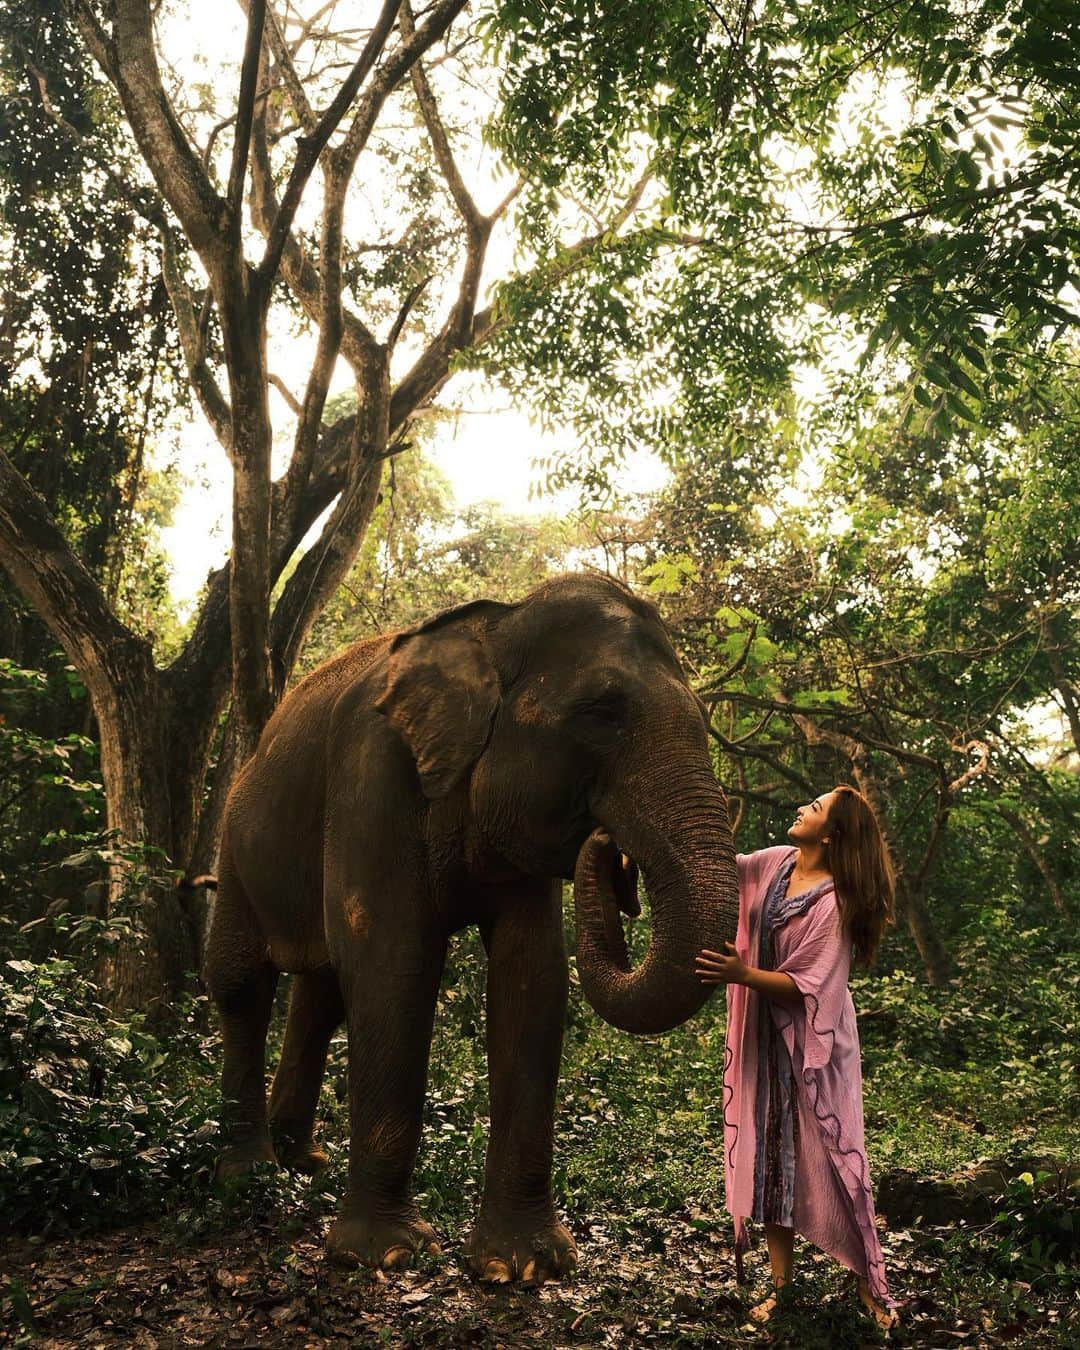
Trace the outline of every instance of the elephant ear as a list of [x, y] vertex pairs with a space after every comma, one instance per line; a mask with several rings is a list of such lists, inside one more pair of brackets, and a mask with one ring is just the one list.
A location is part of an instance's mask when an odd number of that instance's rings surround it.
[[374, 706], [385, 715], [409, 748], [415, 760], [423, 792], [430, 800], [444, 796], [455, 786], [484, 749], [501, 694], [497, 673], [480, 635], [486, 610], [501, 611], [508, 607], [484, 601], [447, 611], [419, 626], [396, 635], [389, 647], [386, 689]]

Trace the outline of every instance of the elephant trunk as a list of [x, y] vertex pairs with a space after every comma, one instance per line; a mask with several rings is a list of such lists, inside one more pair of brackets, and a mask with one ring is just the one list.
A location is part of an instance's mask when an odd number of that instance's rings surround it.
[[[686, 1021], [705, 1003], [711, 991], [694, 974], [694, 957], [703, 946], [723, 952], [723, 942], [735, 940], [738, 912], [737, 868], [725, 796], [707, 764], [686, 773], [649, 773], [645, 779], [624, 781], [619, 793], [597, 803], [596, 812], [604, 827], [587, 838], [578, 855], [574, 884], [579, 978], [589, 1003], [605, 1022], [639, 1035], [666, 1031]], [[640, 867], [651, 904], [652, 928], [649, 951], [640, 966], [632, 970], [623, 936], [615, 885], [620, 850], [631, 855]]]

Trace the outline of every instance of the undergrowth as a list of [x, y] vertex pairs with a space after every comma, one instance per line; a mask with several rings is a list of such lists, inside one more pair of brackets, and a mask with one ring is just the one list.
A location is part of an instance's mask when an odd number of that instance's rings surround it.
[[[179, 1007], [168, 1035], [150, 1030], [139, 1016], [117, 1020], [84, 974], [91, 945], [127, 939], [115, 922], [57, 919], [69, 948], [77, 936], [80, 954], [31, 959], [28, 935], [7, 928], [5, 961], [0, 970], [0, 1201], [8, 1225], [30, 1233], [103, 1224], [166, 1206], [181, 1227], [188, 1212], [203, 1226], [228, 1210], [230, 1197], [210, 1196], [217, 1128], [220, 1045], [204, 997], [194, 994]], [[1039, 1150], [1067, 1158], [1076, 1146], [1077, 1089], [1073, 1069], [1079, 975], [1077, 958], [1043, 931], [1011, 932], [1004, 913], [988, 909], [951, 986], [933, 990], [905, 971], [860, 976], [854, 987], [862, 1027], [868, 1148], [873, 1172], [895, 1164], [938, 1173], [990, 1155], [1018, 1160]], [[615, 1236], [634, 1230], [659, 1242], [664, 1215], [691, 1211], [709, 1226], [721, 1210], [723, 1000], [715, 998], [693, 1022], [662, 1038], [632, 1039], [599, 1022], [581, 998], [572, 964], [572, 984], [558, 1106], [555, 1191], [570, 1220], [603, 1222]], [[475, 933], [454, 939], [440, 998], [416, 1185], [421, 1204], [439, 1223], [466, 1226], [478, 1203], [486, 1139], [487, 1089], [483, 1026], [483, 956]], [[320, 1112], [334, 1167], [311, 1187], [287, 1183], [292, 1201], [340, 1191], [347, 1135], [346, 1048], [343, 1030], [332, 1042]], [[1021, 1188], [1007, 1198], [1022, 1213], [1026, 1193]], [[272, 1036], [280, 1036], [282, 997]]]
[[[889, 1233], [886, 1260], [908, 1287], [928, 1287], [908, 1301], [914, 1343], [933, 1343], [951, 1327], [985, 1325], [1054, 1345], [1057, 1310], [1080, 1292], [1074, 1195], [1048, 1192], [1045, 1178], [1028, 1171], [1033, 1154], [1076, 1158], [1076, 1085], [1071, 1075], [1078, 985], [1076, 956], [1045, 930], [1011, 931], [1007, 913], [990, 907], [963, 952], [954, 983], [935, 990], [900, 968], [858, 977], [854, 990], [862, 1021], [868, 1151], [874, 1176], [893, 1166], [948, 1173], [983, 1156], [1002, 1161], [1006, 1180], [987, 1223]], [[7, 950], [0, 964], [0, 1210], [5, 1225], [35, 1240], [154, 1216], [171, 1243], [195, 1246], [240, 1225], [258, 1228], [274, 1246], [320, 1232], [345, 1190], [347, 1154], [347, 1049], [343, 1030], [331, 1043], [318, 1128], [331, 1166], [311, 1181], [263, 1167], [223, 1187], [212, 1183], [218, 1132], [220, 1044], [205, 997], [195, 992], [178, 1007], [169, 1033], [111, 1014], [85, 971], [111, 942], [134, 940], [122, 923], [58, 916], [55, 940], [66, 954], [40, 955], [41, 927], [0, 929]], [[623, 1252], [631, 1264], [666, 1266], [674, 1241], [700, 1245], [702, 1270], [729, 1268], [730, 1222], [722, 1206], [723, 999], [713, 999], [693, 1022], [662, 1038], [631, 1038], [599, 1022], [581, 997], [573, 963], [558, 1106], [554, 1182], [556, 1201], [586, 1253]], [[487, 1133], [483, 950], [476, 933], [454, 938], [439, 1002], [415, 1189], [421, 1212], [453, 1246], [463, 1243], [479, 1206]], [[773, 1345], [865, 1346], [874, 1335], [836, 1265], [808, 1257], [769, 1330]], [[662, 1327], [674, 1315], [664, 1288], [651, 1277], [634, 1289], [639, 1313]], [[624, 1289], [596, 1295], [619, 1318], [627, 1317]], [[282, 1031], [283, 989], [271, 1034], [271, 1064]], [[704, 1286], [693, 1307], [711, 1308], [716, 1289]], [[720, 1296], [738, 1322], [743, 1295]], [[711, 1344], [708, 1319], [699, 1330], [686, 1344]], [[630, 944], [640, 953], [646, 925], [637, 924]]]

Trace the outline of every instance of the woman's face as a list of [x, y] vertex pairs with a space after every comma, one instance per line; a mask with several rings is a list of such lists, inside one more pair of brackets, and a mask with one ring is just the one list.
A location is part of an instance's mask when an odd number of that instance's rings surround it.
[[795, 819], [788, 832], [790, 840], [798, 846], [821, 844], [827, 835], [826, 824], [831, 807], [836, 797], [836, 792], [829, 792], [798, 808]]

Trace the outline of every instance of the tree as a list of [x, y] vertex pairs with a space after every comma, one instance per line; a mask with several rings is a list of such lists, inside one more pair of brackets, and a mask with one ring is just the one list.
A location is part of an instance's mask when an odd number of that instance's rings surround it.
[[[91, 64], [65, 22], [58, 2], [6, 10], [0, 25], [0, 227], [2, 233], [0, 353], [0, 447], [44, 500], [74, 551], [138, 632], [153, 630], [140, 593], [153, 545], [153, 521], [147, 518], [148, 497], [164, 502], [165, 483], [150, 474], [146, 458], [175, 404], [180, 353], [157, 260], [154, 234], [133, 211], [125, 193], [83, 154], [78, 137], [121, 170], [130, 169], [130, 156], [117, 120], [96, 96]], [[0, 592], [0, 653], [29, 666], [43, 666], [57, 645], [39, 619], [5, 585]]]
[[1061, 783], [1063, 757], [1046, 758], [1031, 727], [1030, 714], [1056, 702], [1067, 724], [1076, 679], [1079, 543], [1074, 506], [1078, 464], [1073, 386], [1045, 377], [1025, 380], [995, 423], [942, 440], [933, 433], [931, 409], [905, 420], [900, 394], [882, 393], [858, 433], [820, 458], [812, 497], [797, 491], [800, 457], [786, 478], [774, 469], [761, 481], [750, 509], [732, 518], [730, 465], [707, 455], [704, 474], [690, 461], [657, 509], [656, 558], [644, 572], [661, 592], [712, 717], [724, 779], [764, 840], [773, 836], [778, 813], [840, 778], [854, 781], [880, 810], [899, 869], [898, 906], [933, 983], [945, 981], [953, 967], [935, 896], [953, 823], [959, 818], [968, 838], [989, 824], [999, 845], [998, 873], [1028, 862], [1056, 910], [1067, 910], [1056, 837], [1068, 833], [1073, 793]]
[[[1061, 82], [1068, 23], [1048, 5], [1021, 10], [832, 5], [822, 12], [781, 5], [492, 3], [434, 0], [423, 12], [386, 0], [369, 31], [333, 31], [328, 16], [244, 0], [247, 28], [235, 95], [221, 108], [170, 71], [161, 58], [162, 15], [145, 0], [69, 0], [64, 8], [107, 81], [97, 96], [117, 99], [146, 173], [98, 165], [160, 239], [163, 273], [193, 393], [234, 467], [233, 545], [176, 660], [159, 669], [146, 642], [123, 621], [10, 459], [0, 459], [0, 558], [81, 671], [97, 712], [110, 825], [185, 860], [207, 861], [221, 792], [269, 716], [317, 616], [349, 571], [372, 517], [385, 461], [406, 447], [409, 427], [464, 361], [485, 366], [577, 431], [573, 468], [596, 490], [624, 447], [658, 441], [672, 452], [722, 443], [732, 463], [755, 475], [758, 433], [790, 416], [793, 362], [813, 359], [845, 316], [916, 356], [919, 372], [959, 380], [983, 352], [969, 318], [989, 297], [1009, 300], [987, 337], [986, 369], [1004, 380], [995, 343], [1020, 342], [1037, 354], [1045, 326], [1070, 313], [1050, 294], [1074, 239], [1069, 199], [1075, 126]], [[482, 210], [462, 171], [463, 124], [440, 94], [461, 66], [474, 82], [499, 81], [501, 108], [491, 135], [521, 179], [492, 209]], [[943, 130], [945, 104], [967, 117], [991, 77], [997, 94], [987, 119], [1001, 106], [1026, 138], [1024, 172], [990, 182], [997, 152]], [[863, 73], [907, 81], [914, 118], [904, 136], [861, 136], [841, 154], [832, 144], [852, 102], [868, 93]], [[314, 353], [298, 396], [268, 365], [267, 329], [283, 315], [309, 324]], [[522, 262], [486, 300], [484, 271], [491, 235], [512, 207]], [[290, 465], [272, 480], [272, 388], [295, 417]], [[185, 963], [178, 957], [166, 979], [161, 960], [117, 972], [120, 995], [143, 999]], [[327, 422], [325, 401], [340, 358], [356, 390], [356, 411]], [[351, 185], [362, 179], [376, 218], [366, 240], [346, 227]], [[896, 291], [930, 249], [926, 300], [910, 316]], [[225, 702], [232, 706], [210, 809], [203, 811], [205, 777]], [[807, 219], [792, 215], [792, 192], [811, 186], [821, 201]], [[780, 168], [787, 146], [811, 152], [813, 173]], [[946, 395], [932, 397], [941, 434], [959, 414]], [[78, 127], [57, 121], [85, 157], [95, 153]], [[161, 950], [182, 947], [170, 920], [156, 935]], [[320, 534], [277, 588], [319, 517]], [[1045, 202], [1050, 229], [1026, 228]], [[950, 277], [972, 283], [958, 307]], [[322, 175], [321, 207], [310, 202], [315, 170]], [[943, 316], [958, 314], [942, 353]], [[933, 253], [946, 234], [967, 242]], [[457, 271], [448, 296], [434, 280]]]
[[[388, 2], [354, 51], [351, 34], [324, 34], [252, 2], [235, 106], [198, 146], [161, 69], [150, 5], [123, 0], [103, 13], [87, 2], [67, 5], [73, 23], [118, 99], [150, 180], [104, 158], [45, 88], [42, 104], [77, 152], [98, 166], [160, 240], [164, 280], [183, 349], [189, 383], [234, 468], [233, 548], [229, 564], [209, 580], [206, 597], [185, 647], [169, 666], [157, 669], [149, 643], [122, 620], [43, 502], [7, 455], [0, 460], [0, 555], [17, 586], [47, 623], [86, 682], [98, 721], [109, 825], [127, 839], [148, 840], [182, 863], [212, 851], [216, 812], [202, 812], [204, 784], [220, 716], [231, 695], [230, 732], [221, 748], [214, 802], [219, 802], [232, 767], [247, 754], [281, 691], [316, 616], [349, 570], [375, 507], [384, 461], [401, 448], [405, 424], [447, 381], [456, 352], [485, 338], [498, 321], [492, 309], [478, 309], [484, 252], [510, 196], [485, 215], [460, 174], [423, 57], [445, 38], [466, 0], [440, 0], [415, 21], [410, 6]], [[401, 244], [387, 219], [375, 243], [345, 247], [344, 220], [350, 185], [361, 157], [373, 176], [372, 131], [390, 103], [413, 120], [408, 149], [429, 170]], [[267, 329], [273, 305], [297, 304], [316, 330], [315, 353], [301, 398], [284, 395], [296, 414], [292, 458], [284, 474], [271, 483], [270, 387], [284, 387], [267, 366]], [[113, 979], [119, 1000], [141, 1002], [177, 987], [192, 955], [174, 906], [151, 912], [153, 959], [124, 955]], [[459, 285], [442, 315], [424, 310], [425, 268], [458, 254]], [[324, 426], [325, 401], [339, 355], [353, 374], [356, 410]], [[304, 191], [317, 167], [323, 178], [323, 205], [315, 237], [301, 226]], [[392, 385], [391, 358], [411, 319], [420, 352]], [[307, 549], [270, 606], [271, 590], [312, 526], [331, 507], [316, 545]], [[328, 42], [336, 60], [349, 55], [349, 75], [334, 88], [321, 56]], [[457, 223], [439, 232], [431, 228], [433, 196], [456, 211]], [[233, 142], [219, 178], [216, 148], [231, 129]], [[245, 199], [262, 242], [252, 258], [253, 233], [244, 225]], [[350, 300], [370, 306], [362, 318]]]
[[508, 514], [492, 501], [456, 508], [449, 481], [419, 451], [394, 462], [363, 544], [349, 575], [316, 623], [300, 662], [305, 671], [357, 638], [409, 626], [447, 608], [482, 596], [510, 602], [518, 599], [548, 576], [570, 569], [570, 556], [595, 547], [595, 537], [585, 521], [544, 515], [523, 517]]
[[1075, 8], [1037, 0], [1019, 7], [991, 0], [968, 6], [697, 4], [514, 5], [497, 23], [505, 69], [495, 134], [508, 155], [530, 175], [521, 211], [537, 248], [557, 248], [550, 207], [557, 190], [591, 209], [631, 180], [639, 183], [639, 210], [558, 287], [536, 287], [527, 277], [507, 284], [503, 302], [521, 318], [484, 349], [487, 368], [576, 430], [562, 476], [600, 491], [623, 453], [643, 444], [674, 456], [722, 447], [733, 463], [755, 473], [792, 415], [800, 370], [820, 369], [830, 385], [826, 405], [838, 435], [852, 431], [864, 406], [903, 364], [903, 417], [930, 412], [934, 437], [977, 424], [997, 399], [1008, 403], [1019, 380], [1068, 354], [1056, 337], [1075, 327], [1080, 125], [1070, 61], [1080, 33]]

